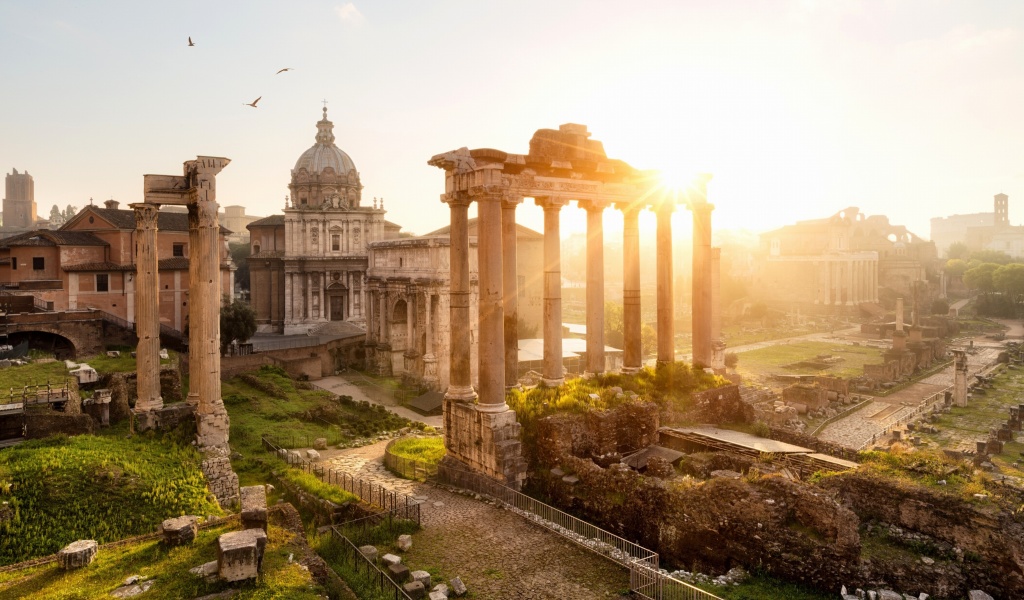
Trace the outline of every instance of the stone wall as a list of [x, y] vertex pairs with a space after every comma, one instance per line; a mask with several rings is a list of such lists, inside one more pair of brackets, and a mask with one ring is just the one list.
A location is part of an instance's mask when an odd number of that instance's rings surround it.
[[660, 415], [658, 407], [654, 402], [627, 402], [612, 410], [592, 411], [585, 414], [559, 414], [540, 419], [537, 424], [536, 461], [540, 464], [552, 464], [564, 455], [587, 457], [606, 455], [615, 453], [623, 454], [640, 449], [657, 442]]
[[318, 380], [322, 378], [323, 374], [323, 367], [321, 357], [317, 356], [308, 356], [289, 359], [279, 359], [271, 356], [273, 364], [280, 366], [287, 372], [290, 377], [301, 380]]
[[738, 422], [751, 422], [755, 420], [755, 408], [742, 401], [738, 385], [729, 385], [698, 392], [692, 394], [693, 408], [685, 414], [685, 418], [694, 422], [716, 424]]
[[26, 438], [31, 439], [39, 439], [58, 434], [75, 435], [92, 434], [95, 429], [95, 423], [92, 417], [86, 414], [68, 415], [49, 411], [45, 413], [35, 413], [29, 412], [25, 414]]
[[257, 370], [262, 366], [271, 364], [271, 359], [267, 353], [256, 353], [251, 355], [222, 357], [221, 362], [221, 379], [225, 381], [239, 375]]

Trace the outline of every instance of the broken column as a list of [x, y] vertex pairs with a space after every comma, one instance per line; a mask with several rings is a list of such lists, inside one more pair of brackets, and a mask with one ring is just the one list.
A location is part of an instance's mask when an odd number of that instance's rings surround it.
[[966, 351], [961, 350], [953, 350], [954, 358], [954, 372], [953, 401], [954, 405], [962, 407], [967, 406], [968, 370], [968, 364]]
[[627, 373], [636, 373], [642, 368], [642, 336], [640, 290], [640, 259], [638, 218], [640, 207], [630, 203], [617, 205], [623, 212], [624, 225], [623, 240], [623, 301], [624, 351], [622, 372]]
[[[135, 408], [136, 414], [159, 410], [163, 406], [159, 379], [160, 365], [159, 296], [157, 231], [158, 207], [152, 204], [138, 203], [132, 205], [136, 219], [136, 235], [135, 312], [138, 343], [136, 351], [137, 379], [137, 399]], [[139, 425], [141, 431], [149, 428], [154, 424], [140, 420]]]
[[94, 540], [78, 540], [66, 546], [57, 553], [57, 561], [60, 567], [66, 570], [77, 569], [86, 566], [92, 562], [96, 555], [98, 548], [98, 543]]
[[578, 207], [587, 211], [586, 274], [586, 372], [592, 375], [603, 373], [605, 369], [604, 340], [604, 261], [603, 212], [607, 203], [594, 200], [578, 201]]

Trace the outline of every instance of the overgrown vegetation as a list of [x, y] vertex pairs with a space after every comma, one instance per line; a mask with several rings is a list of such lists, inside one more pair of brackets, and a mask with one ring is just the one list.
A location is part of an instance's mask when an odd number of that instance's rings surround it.
[[390, 446], [390, 452], [396, 456], [407, 459], [417, 461], [431, 465], [437, 465], [446, 453], [443, 437], [437, 436], [429, 437], [405, 437], [397, 440]]
[[283, 461], [279, 465], [283, 468], [277, 469], [278, 477], [310, 494], [340, 505], [359, 500], [356, 496], [336, 486], [324, 482], [314, 475], [295, 468], [288, 468]]
[[101, 543], [150, 532], [164, 519], [185, 514], [209, 515], [221, 513], [216, 504], [208, 499], [205, 480], [199, 468], [200, 456], [193, 448], [179, 446], [169, 439], [147, 434], [129, 439], [86, 435], [71, 438], [60, 436], [29, 442], [0, 452], [0, 501], [8, 503], [9, 519], [0, 519], [0, 564], [8, 564], [55, 552], [68, 543], [80, 539], [95, 539]]

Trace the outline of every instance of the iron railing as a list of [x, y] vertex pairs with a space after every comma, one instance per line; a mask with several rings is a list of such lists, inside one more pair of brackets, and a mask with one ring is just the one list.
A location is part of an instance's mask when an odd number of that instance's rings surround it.
[[341, 558], [343, 563], [351, 567], [357, 576], [374, 587], [379, 593], [396, 600], [413, 600], [410, 596], [404, 592], [400, 585], [393, 580], [373, 562], [360, 552], [358, 548], [346, 537], [340, 533], [336, 527], [331, 527], [331, 535], [339, 540], [341, 547]]
[[490, 496], [507, 509], [583, 547], [625, 567], [630, 571], [631, 591], [639, 598], [651, 600], [723, 600], [717, 596], [674, 578], [659, 569], [659, 558], [657, 553], [519, 492], [483, 475], [440, 465], [436, 481]]
[[390, 513], [396, 518], [412, 521], [419, 525], [421, 521], [420, 503], [409, 496], [386, 488], [378, 484], [361, 479], [341, 471], [326, 468], [322, 465], [304, 459], [296, 452], [290, 452], [279, 444], [274, 437], [264, 434], [261, 438], [262, 444], [268, 451], [276, 453], [290, 465], [312, 474], [328, 484], [336, 486], [356, 496], [365, 502]]

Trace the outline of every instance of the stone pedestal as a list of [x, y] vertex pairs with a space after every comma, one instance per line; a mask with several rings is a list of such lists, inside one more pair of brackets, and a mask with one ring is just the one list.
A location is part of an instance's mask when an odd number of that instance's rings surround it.
[[240, 488], [241, 520], [243, 528], [248, 529], [257, 528], [267, 531], [267, 507], [266, 488], [260, 484], [256, 486], [248, 486]]
[[79, 540], [68, 545], [57, 553], [57, 561], [61, 568], [68, 570], [80, 568], [86, 566], [92, 562], [98, 550], [98, 543], [94, 540]]
[[256, 578], [261, 571], [263, 554], [267, 543], [266, 533], [261, 529], [248, 529], [243, 531], [227, 533], [222, 535], [218, 538], [218, 574], [222, 580], [230, 582]]
[[197, 517], [187, 515], [162, 521], [161, 529], [163, 536], [163, 542], [169, 546], [175, 546], [189, 544], [195, 539], [198, 527], [198, 521]]
[[460, 463], [470, 470], [484, 474], [516, 489], [520, 488], [526, 476], [526, 463], [521, 454], [521, 425], [517, 422], [515, 412], [509, 409], [499, 412], [485, 412], [485, 406], [446, 401], [444, 408], [444, 424], [446, 441], [447, 457]]

